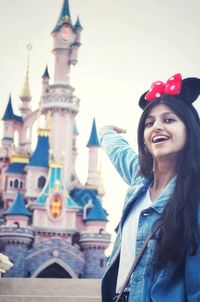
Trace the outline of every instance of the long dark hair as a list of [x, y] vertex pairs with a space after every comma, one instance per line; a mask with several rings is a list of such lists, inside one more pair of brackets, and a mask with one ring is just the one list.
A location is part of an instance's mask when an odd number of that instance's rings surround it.
[[138, 142], [139, 150], [140, 172], [142, 176], [151, 177], [153, 165], [153, 159], [149, 151], [145, 148], [144, 139], [144, 133], [145, 121], [151, 109], [160, 104], [164, 104], [172, 109], [175, 114], [182, 120], [186, 127], [186, 142], [184, 148], [182, 149], [177, 157], [176, 168], [176, 175], [177, 175], [175, 187], [171, 197], [160, 218], [159, 222], [161, 226], [160, 229], [157, 243], [155, 259], [155, 266], [159, 269], [165, 266], [168, 261], [181, 262], [187, 253], [195, 254], [200, 240], [200, 236], [198, 226], [198, 208], [200, 204], [200, 125], [198, 113], [192, 105], [189, 105], [178, 99], [172, 96], [164, 95], [162, 97], [155, 100], [148, 104], [144, 110], [139, 122], [138, 131]]

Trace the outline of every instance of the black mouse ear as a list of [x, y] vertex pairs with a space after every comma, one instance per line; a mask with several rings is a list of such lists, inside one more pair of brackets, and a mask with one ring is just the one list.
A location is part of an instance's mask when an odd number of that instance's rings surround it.
[[146, 95], [148, 91], [147, 91], [140, 97], [139, 102], [139, 107], [142, 109], [144, 109], [148, 102], [145, 98], [145, 94]]
[[185, 78], [187, 79], [183, 79], [182, 84], [181, 90], [179, 94], [177, 96], [178, 98], [187, 103], [192, 103], [199, 97], [200, 93], [200, 79], [198, 78]]

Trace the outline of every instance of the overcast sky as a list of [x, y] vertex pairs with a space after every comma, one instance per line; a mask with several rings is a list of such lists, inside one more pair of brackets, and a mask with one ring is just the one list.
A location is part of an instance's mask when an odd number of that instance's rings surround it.
[[[170, 76], [178, 72], [182, 73], [183, 77], [194, 76], [199, 77], [200, 61], [200, 0], [194, 0], [187, 1], [179, 0], [69, 0], [72, 19], [75, 23], [78, 14], [83, 28], [81, 41], [82, 45], [79, 50], [79, 63], [71, 70], [71, 84], [75, 89], [75, 95], [81, 99], [80, 111], [77, 117], [77, 124], [80, 134], [78, 138], [79, 156], [77, 163], [77, 171], [83, 183], [86, 179], [88, 150], [85, 146], [89, 137], [93, 117], [96, 117], [97, 128], [107, 124], [114, 124], [128, 129], [127, 138], [135, 149], [137, 123], [141, 112], [137, 105], [140, 95], [148, 89], [153, 81], [158, 80], [166, 81]], [[11, 92], [15, 111], [18, 115], [19, 98], [24, 82], [27, 59], [26, 44], [31, 43], [33, 47], [30, 60], [30, 86], [32, 98], [32, 108], [37, 109], [41, 93], [41, 77], [48, 63], [50, 76], [53, 80], [54, 58], [51, 52], [52, 48], [52, 39], [50, 35], [57, 21], [64, 0], [0, 0], [0, 34], [1, 38], [0, 57], [0, 113], [2, 114], [7, 104], [9, 94]], [[101, 153], [104, 182], [106, 193], [104, 200], [104, 206], [110, 214], [110, 221], [108, 229], [112, 230], [118, 222], [127, 187], [114, 170], [105, 155]]]

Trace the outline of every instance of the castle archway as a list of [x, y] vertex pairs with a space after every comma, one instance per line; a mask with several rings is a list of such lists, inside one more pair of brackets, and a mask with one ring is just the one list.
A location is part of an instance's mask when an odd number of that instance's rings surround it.
[[37, 278], [72, 278], [68, 272], [62, 267], [58, 264], [57, 263], [53, 263], [40, 272], [37, 276]]
[[69, 266], [58, 259], [53, 258], [55, 259], [50, 259], [50, 260], [44, 263], [33, 273], [31, 277], [42, 278], [77, 278], [76, 274], [75, 274]]

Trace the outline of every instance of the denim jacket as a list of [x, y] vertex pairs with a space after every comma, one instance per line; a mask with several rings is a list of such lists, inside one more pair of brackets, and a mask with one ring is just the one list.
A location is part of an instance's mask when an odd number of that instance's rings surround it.
[[[129, 286], [129, 302], [196, 302], [200, 301], [200, 248], [194, 256], [188, 255], [183, 265], [179, 266], [175, 263], [169, 262], [164, 269], [154, 272], [152, 264], [156, 240], [156, 234], [148, 243], [147, 247], [134, 272], [132, 275]], [[104, 134], [100, 135], [100, 142], [103, 149], [104, 149], [117, 170], [123, 179], [130, 187], [126, 197], [121, 219], [119, 224], [115, 242], [102, 282], [102, 302], [111, 302], [115, 293], [116, 284], [119, 261], [121, 237], [123, 225], [130, 210], [134, 205], [135, 201], [146, 192], [152, 180], [138, 176], [138, 156], [129, 146], [124, 138], [112, 130], [108, 130]], [[136, 243], [136, 255], [156, 220], [158, 220], [174, 189], [176, 178], [173, 178], [168, 184], [165, 189], [149, 208], [142, 211], [139, 219]]]

